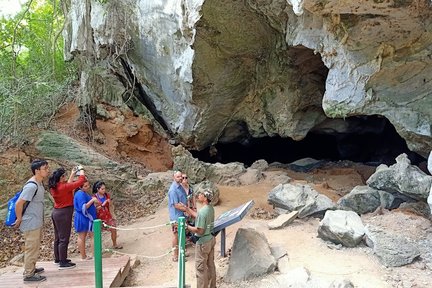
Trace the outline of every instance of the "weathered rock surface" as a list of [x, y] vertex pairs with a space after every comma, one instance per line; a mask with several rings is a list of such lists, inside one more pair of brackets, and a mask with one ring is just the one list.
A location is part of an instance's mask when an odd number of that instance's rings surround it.
[[268, 223], [268, 226], [270, 230], [275, 229], [279, 229], [284, 227], [288, 225], [294, 221], [298, 214], [298, 211], [293, 211], [287, 214], [283, 214], [279, 215], [276, 219], [273, 220]]
[[387, 192], [383, 191], [377, 190], [368, 186], [355, 186], [351, 192], [344, 196], [339, 199], [337, 203], [340, 209], [349, 210], [355, 211], [356, 213], [361, 214], [367, 213], [375, 211], [378, 207], [382, 207], [387, 209], [394, 208], [392, 204], [393, 204], [395, 197], [391, 194]]
[[326, 211], [324, 218], [320, 222], [318, 229], [318, 236], [324, 240], [328, 240], [332, 242], [337, 244], [341, 244], [347, 247], [354, 247], [358, 245], [362, 240], [365, 233], [365, 228], [360, 217], [356, 213], [352, 211], [347, 211], [338, 210], [334, 211]]
[[266, 274], [275, 270], [276, 266], [276, 261], [272, 254], [271, 250], [265, 235], [252, 229], [238, 228], [234, 241], [228, 270], [224, 280], [231, 282], [245, 280]]
[[301, 218], [318, 213], [324, 214], [326, 210], [335, 208], [335, 204], [326, 196], [319, 193], [308, 185], [296, 184], [280, 184], [271, 190], [268, 195], [268, 202], [276, 207], [284, 209], [290, 212], [294, 211], [298, 211], [298, 217]]
[[382, 264], [388, 267], [396, 267], [405, 265], [411, 263], [416, 257], [420, 256], [420, 251], [407, 239], [398, 235], [395, 235], [390, 232], [385, 231], [380, 228], [369, 225], [366, 225], [366, 243], [369, 247], [373, 248], [374, 252], [377, 256]]
[[82, 65], [80, 107], [95, 106], [99, 100], [118, 105], [127, 105], [137, 113], [151, 117], [162, 128], [188, 148], [204, 148], [218, 142], [241, 142], [249, 137], [278, 136], [301, 140], [312, 129], [326, 133], [356, 131], [345, 118], [349, 116], [378, 115], [387, 118], [406, 141], [410, 149], [426, 157], [432, 145], [431, 119], [432, 92], [432, 22], [430, 1], [327, 1], [313, 0], [295, 1], [277, 0], [273, 1], [261, 0], [237, 1], [216, 0], [166, 1], [156, 0], [94, 1], [77, 0], [69, 2], [65, 31], [65, 54], [67, 59], [75, 58]]
[[400, 197], [404, 195], [408, 197], [407, 201], [411, 198], [418, 200], [426, 200], [429, 194], [432, 181], [432, 176], [427, 175], [416, 166], [412, 165], [406, 154], [401, 154], [396, 159], [397, 163], [389, 167], [382, 165], [378, 167], [376, 172], [367, 180], [367, 185], [376, 189], [386, 191], [395, 194]]
[[198, 183], [205, 180], [208, 180], [214, 183], [225, 185], [240, 185], [239, 177], [246, 172], [246, 169], [242, 163], [236, 162], [225, 164], [218, 163], [212, 164], [200, 161], [192, 156], [190, 152], [180, 145], [172, 148], [172, 154], [175, 168], [187, 173], [193, 183]]

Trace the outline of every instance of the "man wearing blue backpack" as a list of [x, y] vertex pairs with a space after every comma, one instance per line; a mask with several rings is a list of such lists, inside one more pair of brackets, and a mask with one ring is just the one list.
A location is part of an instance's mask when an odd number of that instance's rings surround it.
[[49, 174], [48, 162], [44, 160], [34, 160], [31, 164], [31, 169], [34, 176], [29, 179], [24, 186], [20, 195], [20, 196], [15, 205], [16, 220], [14, 227], [19, 228], [23, 234], [25, 242], [24, 259], [24, 282], [40, 282], [46, 280], [46, 277], [38, 274], [43, 272], [45, 268], [36, 268], [36, 263], [39, 257], [43, 223], [44, 211], [44, 202], [45, 190], [42, 182]]

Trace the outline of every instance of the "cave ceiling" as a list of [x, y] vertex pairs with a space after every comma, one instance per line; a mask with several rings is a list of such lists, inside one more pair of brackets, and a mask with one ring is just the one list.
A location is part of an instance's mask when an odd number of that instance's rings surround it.
[[95, 105], [100, 102], [129, 106], [136, 113], [150, 118], [178, 142], [191, 149], [202, 149], [219, 142], [241, 141], [249, 137], [278, 136], [301, 140], [313, 129], [341, 129], [340, 121], [348, 117], [375, 115], [387, 118], [412, 150], [426, 157], [432, 146], [431, 127], [432, 109], [432, 49], [431, 2], [392, 0], [356, 1], [232, 0], [156, 0], [94, 1], [72, 0], [68, 4], [68, 15], [64, 33], [66, 59], [81, 63], [81, 105]]

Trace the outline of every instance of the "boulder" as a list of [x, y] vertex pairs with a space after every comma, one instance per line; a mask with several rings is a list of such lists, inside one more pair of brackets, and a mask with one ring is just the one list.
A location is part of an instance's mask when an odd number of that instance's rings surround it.
[[293, 170], [297, 172], [301, 172], [305, 173], [308, 172], [325, 164], [325, 161], [313, 159], [314, 158], [303, 158], [288, 164], [288, 168]]
[[376, 254], [381, 263], [387, 267], [397, 267], [406, 265], [412, 262], [416, 258], [420, 256], [420, 252], [416, 246], [414, 246], [412, 242], [402, 236], [393, 234], [382, 229], [371, 225], [366, 225], [366, 243], [369, 247], [373, 248], [374, 253]]
[[379, 166], [376, 171], [367, 181], [367, 185], [373, 188], [395, 194], [399, 197], [404, 196], [407, 201], [413, 199], [425, 201], [429, 194], [432, 183], [432, 176], [427, 175], [416, 166], [412, 165], [406, 154], [401, 154], [396, 159], [396, 163], [389, 167], [383, 166]]
[[340, 209], [346, 210], [350, 210], [354, 211], [359, 214], [363, 214], [368, 213], [375, 211], [378, 207], [382, 207], [388, 209], [393, 208], [397, 208], [393, 206], [394, 200], [394, 196], [388, 192], [377, 190], [368, 186], [355, 186], [352, 191], [339, 199], [337, 203]]
[[248, 168], [256, 169], [260, 171], [261, 172], [265, 171], [269, 166], [268, 162], [265, 160], [261, 159], [256, 161]]
[[359, 216], [355, 212], [351, 211], [335, 210], [337, 211], [327, 211], [323, 219], [319, 222], [318, 233], [319, 237], [324, 240], [328, 240], [336, 244], [341, 244], [347, 247], [354, 247], [358, 245], [362, 240], [363, 236], [365, 233], [365, 228]]
[[254, 184], [260, 181], [263, 177], [263, 173], [258, 169], [250, 168], [251, 167], [247, 168], [246, 172], [242, 174], [239, 176], [239, 180], [241, 185], [249, 185]]
[[315, 189], [307, 185], [299, 184], [281, 184], [272, 189], [269, 193], [268, 198], [268, 202], [276, 207], [284, 209], [290, 212], [295, 211], [299, 211], [298, 217], [303, 218], [310, 215], [317, 214], [324, 214], [325, 211], [331, 209], [335, 209], [335, 204], [327, 196], [319, 194]]
[[271, 250], [265, 235], [252, 229], [239, 228], [235, 237], [227, 273], [224, 279], [229, 282], [233, 282], [246, 280], [261, 276], [274, 271], [276, 267], [276, 261], [272, 254]]

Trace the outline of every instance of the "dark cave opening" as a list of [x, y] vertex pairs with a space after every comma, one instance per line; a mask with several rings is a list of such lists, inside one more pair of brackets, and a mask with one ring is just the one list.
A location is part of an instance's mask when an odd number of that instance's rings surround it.
[[413, 165], [417, 165], [426, 160], [422, 156], [409, 150], [404, 139], [398, 135], [394, 127], [386, 118], [378, 116], [360, 116], [337, 120], [346, 122], [347, 131], [338, 132], [334, 129], [316, 127], [310, 131], [302, 141], [295, 141], [289, 138], [273, 137], [254, 138], [250, 137], [234, 143], [218, 143], [212, 147], [199, 151], [192, 151], [193, 156], [208, 163], [219, 163], [242, 162], [247, 167], [259, 159], [263, 159], [270, 163], [276, 162], [287, 164], [300, 159], [309, 157], [314, 159], [331, 161], [348, 160], [375, 166], [382, 164], [391, 165], [395, 163], [395, 158], [402, 153], [407, 154]]

